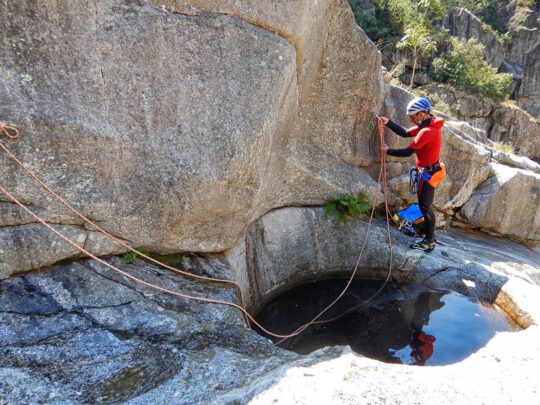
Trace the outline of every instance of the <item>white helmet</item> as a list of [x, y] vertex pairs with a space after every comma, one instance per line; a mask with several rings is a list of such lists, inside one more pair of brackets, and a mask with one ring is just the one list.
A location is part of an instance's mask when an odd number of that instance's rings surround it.
[[419, 112], [426, 112], [431, 110], [431, 105], [428, 99], [423, 97], [417, 97], [409, 102], [407, 106], [407, 115], [411, 116]]

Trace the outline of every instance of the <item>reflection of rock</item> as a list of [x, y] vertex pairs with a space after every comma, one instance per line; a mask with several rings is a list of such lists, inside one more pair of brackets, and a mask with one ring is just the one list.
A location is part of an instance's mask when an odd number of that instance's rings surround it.
[[423, 291], [421, 292], [417, 292], [417, 295], [413, 297], [415, 299], [404, 299], [399, 301], [399, 306], [401, 314], [408, 324], [414, 329], [422, 329], [422, 327], [428, 324], [430, 313], [442, 308], [445, 304], [440, 300], [447, 292], [427, 292]]

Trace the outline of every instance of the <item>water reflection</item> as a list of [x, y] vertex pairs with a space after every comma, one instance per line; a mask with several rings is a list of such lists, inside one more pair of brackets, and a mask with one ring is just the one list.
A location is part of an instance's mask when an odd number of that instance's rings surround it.
[[[362, 303], [376, 292], [382, 282], [370, 280], [355, 280], [347, 293], [340, 302], [324, 315], [323, 319], [339, 318], [331, 322], [311, 326], [300, 335], [285, 341], [279, 346], [303, 354], [307, 354], [319, 348], [332, 345], [348, 345], [356, 352], [372, 358], [388, 362], [419, 365], [432, 365], [449, 364], [463, 359], [486, 344], [496, 332], [517, 329], [494, 307], [483, 306], [453, 292], [433, 290], [418, 284], [390, 284], [374, 299], [367, 304]], [[345, 281], [333, 279], [307, 284], [288, 291], [265, 307], [258, 315], [258, 320], [267, 328], [275, 332], [285, 333], [303, 324], [329, 304], [344, 287]], [[463, 330], [467, 330], [468, 339], [463, 339]], [[342, 316], [349, 308], [355, 308]]]

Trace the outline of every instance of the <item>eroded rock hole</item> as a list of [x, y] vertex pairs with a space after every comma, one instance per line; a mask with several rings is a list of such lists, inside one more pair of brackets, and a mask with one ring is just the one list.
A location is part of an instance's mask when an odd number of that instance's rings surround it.
[[[421, 365], [445, 365], [461, 361], [485, 345], [497, 332], [514, 331], [520, 329], [498, 307], [479, 302], [449, 290], [435, 290], [419, 284], [389, 282], [374, 299], [366, 303], [365, 300], [373, 296], [382, 285], [383, 281], [358, 279], [353, 281], [347, 292], [338, 303], [322, 316], [321, 320], [335, 320], [311, 326], [301, 334], [280, 343], [280, 347], [302, 354], [307, 354], [322, 347], [338, 345], [349, 345], [353, 351], [368, 357], [386, 362]], [[342, 279], [333, 279], [313, 282], [296, 287], [279, 296], [262, 308], [257, 317], [263, 326], [274, 332], [287, 333], [309, 321], [339, 295], [347, 281]]]

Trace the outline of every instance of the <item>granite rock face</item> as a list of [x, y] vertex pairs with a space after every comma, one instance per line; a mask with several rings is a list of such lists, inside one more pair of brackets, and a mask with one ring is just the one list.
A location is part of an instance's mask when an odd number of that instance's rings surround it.
[[540, 240], [540, 207], [537, 203], [540, 199], [540, 175], [533, 173], [497, 164], [492, 164], [492, 174], [475, 192], [459, 212], [458, 217], [470, 225], [480, 227], [485, 230], [494, 230], [498, 233], [507, 235], [523, 240]]
[[[431, 385], [422, 390], [422, 395], [449, 401], [484, 395], [487, 385], [501, 380], [494, 403], [512, 398], [538, 389], [538, 380], [531, 377], [526, 387], [513, 384], [502, 384], [502, 379], [520, 378], [526, 370], [532, 376], [539, 355], [538, 342], [540, 264], [537, 252], [507, 241], [454, 232], [438, 232], [438, 239], [444, 243], [429, 255], [408, 249], [409, 238], [391, 229], [393, 245], [391, 257], [384, 222], [379, 219], [372, 224], [359, 268], [359, 277], [384, 277], [391, 262], [393, 280], [417, 282], [441, 289], [447, 288], [486, 302], [496, 302], [527, 330], [496, 335], [485, 347], [458, 364], [426, 369], [377, 362], [353, 353], [344, 347], [327, 348], [302, 356], [280, 349], [245, 326], [241, 313], [233, 307], [191, 301], [138, 284], [92, 260], [82, 260], [53, 267], [46, 271], [14, 276], [0, 282], [0, 399], [9, 404], [40, 403], [78, 404], [85, 403], [247, 403], [275, 396], [290, 398], [280, 387], [300, 370], [321, 387], [328, 383], [328, 375], [316, 370], [332, 368], [334, 363], [352, 360], [357, 363], [340, 366], [332, 374], [350, 376], [325, 391], [325, 396], [359, 387], [359, 383], [375, 373], [381, 377], [361, 389], [366, 400], [377, 403], [379, 390], [400, 398], [403, 403], [417, 403], [419, 395], [410, 393], [409, 379], [417, 379], [428, 373], [446, 381], [444, 393], [439, 386]], [[240, 286], [256, 300], [250, 309], [269, 300], [281, 290], [302, 281], [349, 274], [369, 227], [367, 220], [351, 221], [338, 225], [324, 218], [324, 209], [287, 208], [272, 211], [250, 227], [246, 236], [237, 247], [220, 255], [211, 254], [186, 257], [182, 262], [196, 274], [219, 274], [231, 280], [243, 272], [246, 276]], [[192, 281], [139, 260], [127, 266], [115, 257], [106, 261], [132, 275], [163, 288], [192, 295], [238, 303], [238, 296], [233, 289]], [[474, 366], [491, 372], [476, 374], [474, 387], [455, 377]], [[311, 398], [312, 390], [297, 389], [293, 394], [301, 404]], [[392, 378], [394, 390], [389, 393], [385, 376]]]
[[[346, 1], [288, 2], [272, 5], [249, 1], [219, 2], [178, 1], [174, 2], [108, 1], [71, 3], [20, 1], [0, 4], [1, 38], [0, 88], [6, 101], [0, 104], [0, 119], [17, 126], [23, 134], [18, 141], [6, 143], [12, 151], [58, 193], [119, 238], [155, 251], [220, 251], [234, 246], [252, 221], [272, 208], [289, 205], [320, 204], [338, 193], [362, 190], [377, 202], [383, 201], [380, 190], [362, 166], [374, 159], [370, 145], [374, 119], [383, 99], [379, 52], [356, 25]], [[44, 194], [3, 152], [0, 163], [5, 169], [4, 186], [37, 211], [49, 222], [61, 225], [83, 224]], [[8, 234], [14, 235], [30, 221], [3, 196], [0, 224], [14, 228]], [[22, 238], [9, 240], [21, 250], [31, 251]], [[93, 253], [102, 255], [115, 249], [98, 244]], [[31, 269], [22, 265], [11, 272]]]
[[537, 3], [531, 8], [516, 5], [519, 2], [509, 2], [508, 6], [499, 8], [500, 13], [507, 14], [506, 18], [502, 16], [499, 17], [504, 21], [512, 38], [505, 47], [492, 30], [488, 28], [475, 16], [467, 10], [459, 8], [450, 13], [444, 21], [445, 26], [451, 34], [464, 39], [476, 38], [478, 42], [485, 45], [485, 59], [493, 66], [501, 71], [511, 73], [515, 79], [512, 88], [512, 99], [515, 99], [518, 105], [536, 118], [540, 118], [540, 31], [538, 25], [539, 12]]
[[[473, 136], [478, 140], [487, 144], [487, 139], [496, 142], [502, 142], [520, 147], [520, 153], [533, 159], [540, 160], [540, 141], [538, 135], [540, 131], [540, 121], [526, 111], [512, 103], [496, 103], [487, 98], [479, 98], [475, 96], [469, 95], [462, 91], [454, 89], [446, 85], [433, 83], [420, 88], [429, 95], [435, 94], [450, 107], [455, 117], [475, 127], [477, 134]], [[480, 138], [478, 132], [483, 132]]]
[[445, 18], [444, 23], [445, 27], [449, 29], [450, 34], [464, 40], [475, 38], [481, 44], [485, 45], [484, 56], [487, 62], [492, 66], [498, 68], [504, 60], [505, 54], [504, 46], [493, 31], [487, 28], [485, 24], [477, 17], [466, 9], [462, 8], [458, 8], [453, 11]]

